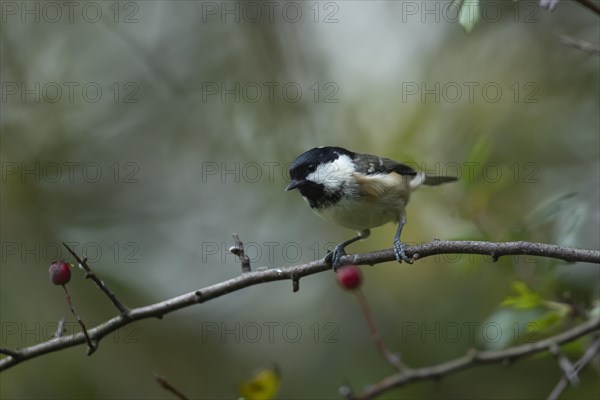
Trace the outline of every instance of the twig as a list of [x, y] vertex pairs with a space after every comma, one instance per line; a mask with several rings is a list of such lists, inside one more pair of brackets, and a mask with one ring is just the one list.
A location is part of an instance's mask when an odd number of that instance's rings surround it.
[[579, 384], [579, 379], [575, 370], [575, 367], [566, 355], [561, 351], [559, 346], [553, 343], [549, 348], [550, 353], [558, 359], [558, 363], [564, 374], [569, 380], [572, 385], [576, 385]]
[[[308, 263], [284, 268], [276, 268], [246, 273], [225, 281], [153, 304], [133, 309], [126, 315], [119, 315], [89, 330], [90, 334], [97, 342], [108, 334], [122, 327], [139, 320], [158, 317], [189, 306], [207, 301], [247, 287], [268, 282], [297, 279], [324, 271], [331, 271], [331, 266], [323, 259]], [[440, 254], [463, 254], [533, 255], [572, 261], [600, 263], [600, 251], [571, 248], [539, 243], [517, 242], [500, 243], [465, 241], [436, 241], [413, 246], [406, 246], [405, 252], [409, 257], [418, 253], [419, 258]], [[85, 338], [80, 332], [63, 338], [59, 341], [49, 341], [20, 349], [17, 357], [6, 357], [0, 360], [0, 372], [24, 361], [49, 353], [85, 343]], [[342, 264], [372, 265], [395, 260], [393, 248], [367, 253], [342, 256]]]
[[462, 357], [436, 365], [423, 368], [405, 370], [404, 372], [390, 376], [371, 386], [352, 398], [356, 400], [363, 399], [371, 399], [381, 394], [415, 381], [434, 380], [480, 364], [502, 363], [533, 355], [537, 353], [549, 350], [552, 345], [559, 345], [574, 341], [580, 337], [599, 330], [600, 326], [600, 318], [595, 318], [582, 324], [547, 339], [536, 342], [496, 351], [472, 351]]
[[539, 3], [540, 7], [553, 11], [560, 0], [540, 0]]
[[57, 326], [57, 329], [54, 336], [55, 339], [61, 338], [64, 332], [64, 327], [65, 319], [64, 317], [60, 319]]
[[242, 273], [251, 272], [251, 267], [249, 258], [245, 253], [243, 244], [239, 237], [237, 233], [232, 234], [235, 244], [235, 245], [230, 248], [229, 251], [240, 258]]
[[180, 391], [172, 385], [163, 377], [156, 374], [155, 373], [154, 377], [157, 383], [166, 390], [170, 392], [175, 395], [175, 396], [181, 400], [188, 400], [188, 397], [186, 396]]
[[0, 347], [0, 354], [3, 354], [16, 358], [20, 357], [20, 353], [18, 351], [10, 349], [4, 347]]
[[600, 55], [600, 45], [570, 36], [568, 35], [562, 34], [557, 36], [560, 42], [565, 45], [571, 47], [576, 48], [585, 52], [596, 55]]
[[66, 299], [70, 309], [72, 313], [76, 318], [79, 324], [82, 329], [82, 332], [85, 338], [88, 348], [87, 354], [90, 355], [94, 353], [97, 348], [97, 345], [94, 345], [90, 338], [86, 327], [82, 320], [76, 311], [72, 303], [71, 298], [65, 285], [62, 286], [64, 290]]
[[[600, 350], [600, 339], [596, 339], [587, 349], [582, 356], [575, 364], [573, 373], [576, 374], [593, 359]], [[553, 390], [548, 397], [548, 400], [557, 400], [568, 385], [569, 377], [564, 375]]]
[[86, 272], [85, 278], [88, 278], [95, 282], [98, 287], [103, 291], [112, 302], [122, 315], [126, 316], [129, 312], [129, 309], [123, 305], [115, 295], [106, 285], [91, 269], [87, 263], [87, 257], [81, 258], [65, 243], [63, 242], [63, 246], [69, 251], [81, 266]]
[[358, 287], [354, 292], [360, 305], [370, 330], [372, 336], [379, 351], [385, 360], [398, 370], [402, 371], [406, 369], [406, 366], [402, 363], [400, 355], [389, 350], [383, 341], [376, 326], [371, 310], [362, 291]]
[[596, 4], [593, 0], [576, 0], [578, 3], [599, 15], [600, 15], [600, 5]]

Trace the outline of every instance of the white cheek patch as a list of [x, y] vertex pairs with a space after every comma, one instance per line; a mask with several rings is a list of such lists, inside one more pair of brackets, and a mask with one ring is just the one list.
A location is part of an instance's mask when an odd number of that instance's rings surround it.
[[315, 171], [307, 175], [306, 179], [323, 185], [327, 191], [333, 191], [337, 190], [346, 183], [352, 182], [355, 169], [354, 164], [349, 156], [345, 155], [341, 155], [335, 160], [318, 166]]

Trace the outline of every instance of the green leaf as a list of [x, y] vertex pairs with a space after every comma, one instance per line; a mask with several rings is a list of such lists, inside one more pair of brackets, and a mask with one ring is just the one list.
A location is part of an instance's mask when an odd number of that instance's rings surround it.
[[515, 281], [512, 285], [513, 290], [516, 292], [516, 296], [508, 296], [501, 304], [502, 306], [515, 308], [516, 309], [532, 309], [540, 306], [544, 304], [543, 298], [538, 294], [527, 287], [526, 283], [519, 281]]
[[543, 313], [529, 321], [527, 334], [534, 336], [543, 333], [563, 320], [570, 313], [570, 307], [569, 305], [553, 301], [546, 301], [537, 293], [532, 290], [523, 282], [519, 281], [515, 281], [512, 285], [513, 290], [517, 294], [513, 296], [509, 296], [502, 302], [502, 306], [508, 307], [521, 310], [538, 310]]
[[470, 33], [473, 29], [476, 23], [478, 22], [480, 17], [479, 0], [464, 0], [461, 7], [459, 15], [459, 24], [464, 28], [467, 33]]
[[546, 312], [538, 318], [534, 319], [532, 323], [535, 327], [535, 332], [532, 332], [537, 334], [541, 333], [545, 331], [562, 320], [564, 316], [559, 311], [551, 310]]

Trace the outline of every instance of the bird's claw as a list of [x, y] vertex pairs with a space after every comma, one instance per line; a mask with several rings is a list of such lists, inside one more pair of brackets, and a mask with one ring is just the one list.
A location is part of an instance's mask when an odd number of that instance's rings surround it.
[[330, 263], [334, 271], [335, 272], [341, 265], [341, 258], [347, 254], [342, 246], [338, 245], [333, 249], [333, 250], [326, 255], [325, 260], [328, 263]]
[[394, 253], [395, 253], [396, 260], [400, 263], [403, 261], [409, 264], [413, 264], [413, 259], [405, 254], [404, 243], [403, 243], [398, 240], [395, 240], [393, 244]]

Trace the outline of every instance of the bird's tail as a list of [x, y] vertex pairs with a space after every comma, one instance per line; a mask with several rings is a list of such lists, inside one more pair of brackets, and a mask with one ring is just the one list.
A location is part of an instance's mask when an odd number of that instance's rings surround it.
[[417, 188], [422, 185], [435, 186], [445, 183], [449, 182], [453, 182], [458, 180], [458, 178], [449, 176], [426, 175], [424, 172], [418, 172], [410, 182], [409, 184], [411, 189], [413, 190]]
[[446, 183], [453, 182], [457, 181], [459, 179], [457, 177], [447, 176], [435, 176], [427, 175], [423, 183], [425, 185], [431, 186], [435, 186]]

